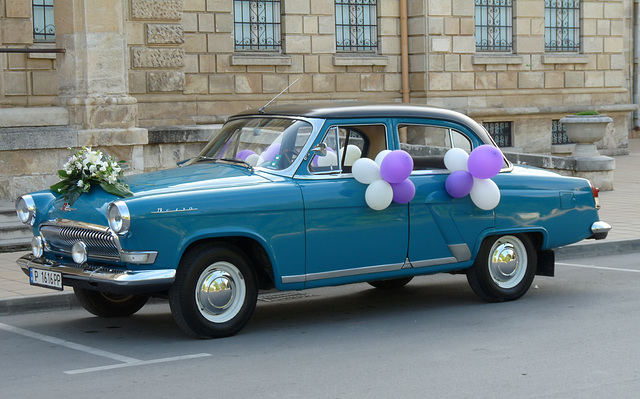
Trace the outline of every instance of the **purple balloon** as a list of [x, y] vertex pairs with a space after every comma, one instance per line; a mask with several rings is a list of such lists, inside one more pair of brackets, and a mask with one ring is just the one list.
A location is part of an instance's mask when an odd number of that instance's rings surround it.
[[261, 155], [263, 161], [268, 162], [272, 161], [275, 157], [280, 152], [281, 144], [277, 143], [274, 143], [265, 149], [265, 150]]
[[240, 151], [236, 154], [236, 158], [238, 159], [245, 160], [251, 155], [256, 154], [254, 151], [246, 149]]
[[473, 150], [469, 156], [468, 161], [468, 169], [472, 176], [481, 179], [488, 179], [493, 177], [499, 173], [503, 165], [503, 155], [499, 149], [491, 145], [481, 145]]
[[416, 190], [415, 186], [411, 180], [407, 179], [399, 183], [392, 183], [390, 184], [393, 190], [393, 201], [397, 203], [404, 204], [408, 203], [414, 198]]
[[445, 184], [445, 189], [449, 195], [455, 198], [460, 198], [468, 195], [473, 187], [474, 181], [473, 176], [469, 172], [462, 170], [451, 173], [447, 178]]
[[407, 179], [410, 175], [413, 169], [413, 160], [409, 154], [402, 150], [395, 150], [387, 154], [381, 163], [380, 170], [382, 179], [390, 183], [399, 183]]

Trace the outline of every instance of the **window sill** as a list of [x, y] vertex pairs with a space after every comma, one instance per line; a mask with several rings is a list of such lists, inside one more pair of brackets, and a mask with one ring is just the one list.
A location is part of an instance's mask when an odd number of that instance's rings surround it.
[[590, 55], [578, 54], [554, 54], [552, 55], [546, 54], [542, 56], [542, 64], [585, 64], [589, 63]]
[[236, 54], [231, 56], [231, 65], [236, 66], [287, 66], [292, 65], [292, 60], [290, 56], [279, 54], [271, 54], [267, 53], [261, 54], [253, 54]]
[[337, 54], [333, 56], [333, 66], [384, 66], [388, 65], [388, 57], [379, 55], [369, 54]]
[[522, 56], [509, 54], [502, 55], [494, 54], [489, 54], [485, 55], [474, 55], [472, 58], [472, 65], [506, 65], [521, 64], [525, 61]]
[[[50, 59], [55, 60], [58, 54], [55, 53], [29, 53], [28, 56], [29, 59]], [[45, 49], [49, 50], [56, 48], [56, 43], [35, 43], [29, 47], [30, 50]]]

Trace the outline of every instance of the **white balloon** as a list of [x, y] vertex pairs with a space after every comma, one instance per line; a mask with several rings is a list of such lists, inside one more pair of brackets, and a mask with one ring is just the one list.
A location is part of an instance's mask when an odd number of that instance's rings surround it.
[[382, 161], [391, 151], [392, 150], [383, 150], [376, 156], [375, 161], [378, 165], [381, 165]]
[[256, 166], [257, 165], [260, 158], [260, 156], [259, 155], [254, 153], [248, 156], [245, 161], [250, 165], [252, 166]]
[[381, 180], [380, 168], [378, 164], [373, 160], [368, 158], [361, 158], [356, 160], [353, 164], [352, 171], [354, 178], [359, 182], [363, 184], [370, 184], [377, 180]]
[[499, 204], [501, 196], [498, 186], [490, 179], [480, 179], [474, 178], [473, 188], [471, 190], [470, 195], [471, 199], [476, 206], [484, 210], [492, 210]]
[[460, 148], [453, 148], [448, 150], [444, 157], [444, 162], [446, 167], [449, 171], [453, 172], [461, 170], [468, 171], [467, 163], [469, 156], [466, 151]]
[[371, 209], [378, 210], [382, 210], [387, 208], [391, 203], [393, 199], [393, 190], [390, 184], [385, 181], [381, 179], [375, 181], [368, 186], [365, 193], [365, 200], [367, 204]]
[[[362, 152], [361, 151], [357, 146], [353, 145], [348, 145], [346, 150], [344, 166], [352, 166], [356, 160], [357, 160], [362, 156]], [[343, 154], [344, 152], [344, 147], [340, 149], [340, 153]]]
[[326, 156], [318, 156], [317, 161], [317, 165], [321, 167], [337, 166], [338, 164], [337, 156], [335, 152], [327, 151], [327, 152]]

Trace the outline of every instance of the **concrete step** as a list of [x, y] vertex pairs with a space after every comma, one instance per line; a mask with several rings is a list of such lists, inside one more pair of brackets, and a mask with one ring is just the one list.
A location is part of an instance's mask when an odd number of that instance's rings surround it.
[[3, 240], [26, 239], [31, 240], [33, 235], [31, 230], [29, 226], [25, 225], [20, 222], [9, 222], [7, 223], [0, 223], [0, 242]]
[[0, 223], [5, 223], [18, 222], [17, 214], [16, 213], [15, 208], [1, 207], [0, 208]]
[[20, 239], [14, 239], [0, 240], [0, 253], [21, 251], [30, 250], [31, 248], [31, 237], [27, 239], [22, 238]]

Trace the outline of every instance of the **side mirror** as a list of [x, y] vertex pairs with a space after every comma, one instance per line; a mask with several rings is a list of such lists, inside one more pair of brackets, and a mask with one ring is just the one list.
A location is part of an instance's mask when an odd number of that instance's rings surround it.
[[322, 142], [317, 145], [311, 150], [312, 154], [320, 156], [324, 156], [323, 157], [327, 155], [327, 147], [326, 143]]

